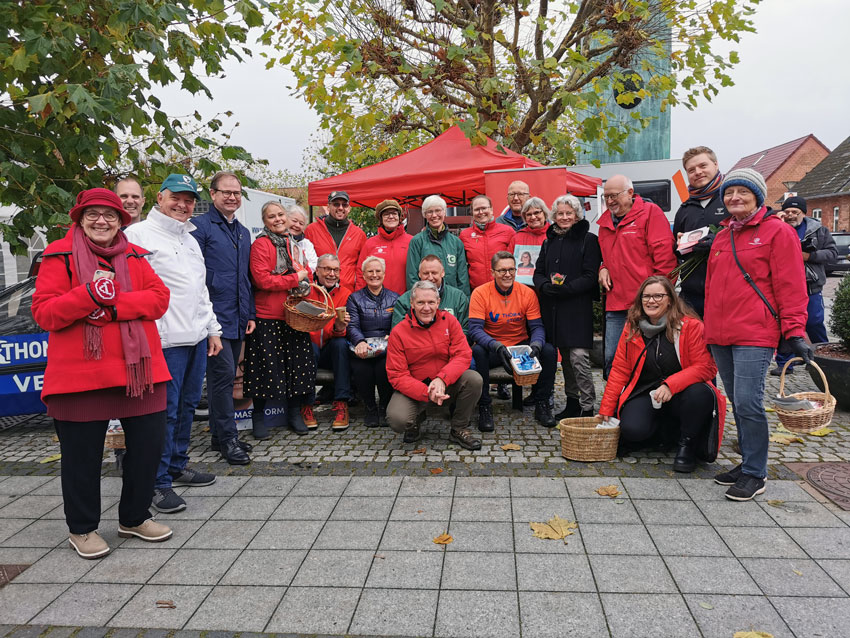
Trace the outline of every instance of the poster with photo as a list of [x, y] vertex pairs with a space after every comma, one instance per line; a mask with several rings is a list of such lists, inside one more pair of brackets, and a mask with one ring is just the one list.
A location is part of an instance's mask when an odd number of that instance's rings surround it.
[[541, 246], [537, 245], [525, 245], [517, 244], [514, 249], [514, 256], [516, 261], [517, 267], [516, 281], [533, 287], [533, 276], [537, 260]]

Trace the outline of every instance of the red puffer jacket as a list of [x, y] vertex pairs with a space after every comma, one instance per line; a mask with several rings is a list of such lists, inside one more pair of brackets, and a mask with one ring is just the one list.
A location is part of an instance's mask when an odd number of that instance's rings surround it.
[[355, 291], [363, 288], [366, 284], [363, 277], [362, 264], [367, 257], [374, 256], [384, 259], [386, 264], [384, 287], [400, 295], [406, 291], [406, 267], [408, 248], [412, 237], [401, 225], [390, 234], [380, 225], [378, 229], [378, 234], [367, 239], [360, 253], [356, 267], [356, 280]]
[[[324, 347], [331, 338], [346, 337], [346, 329], [340, 332], [334, 331], [335, 318], [326, 324], [321, 330], [317, 330], [310, 333], [312, 342], [320, 348]], [[340, 285], [328, 292], [334, 308], [346, 307], [347, 300], [352, 291], [347, 287]], [[311, 291], [307, 298], [320, 301], [325, 302], [324, 295], [314, 288], [311, 288]]]
[[339, 258], [341, 271], [340, 280], [342, 285], [351, 290], [355, 289], [356, 273], [359, 268], [358, 259], [366, 239], [365, 232], [351, 221], [338, 248], [327, 227], [325, 219], [320, 219], [308, 225], [304, 233], [305, 237], [313, 243], [318, 257], [324, 254], [334, 254]]
[[669, 220], [657, 205], [645, 202], [639, 196], [635, 196], [632, 208], [614, 229], [611, 210], [606, 210], [598, 222], [599, 228], [598, 237], [603, 259], [602, 267], [608, 269], [613, 283], [612, 290], [606, 293], [606, 311], [627, 310], [633, 303], [639, 287], [648, 276], [655, 275], [667, 276], [678, 264], [673, 249], [674, 241]]
[[99, 307], [79, 280], [75, 271], [72, 249], [73, 227], [65, 237], [50, 244], [45, 250], [32, 301], [32, 315], [41, 328], [49, 332], [48, 357], [42, 392], [42, 399], [51, 395], [81, 392], [126, 386], [127, 377], [119, 320], [142, 320], [151, 353], [152, 375], [153, 383], [165, 382], [171, 379], [162, 351], [160, 339], [155, 321], [163, 316], [168, 308], [170, 292], [144, 257], [149, 252], [135, 244], [128, 244], [126, 255], [133, 291], [121, 291], [115, 307], [118, 320], [107, 324], [102, 328], [103, 351], [101, 359], [86, 359], [83, 353], [85, 317]]
[[[664, 382], [674, 395], [693, 384], [703, 382], [710, 385], [717, 399], [717, 411], [720, 416], [720, 439], [722, 439], [722, 431], [726, 405], [725, 398], [712, 382], [718, 371], [705, 341], [702, 322], [695, 318], [685, 317], [675, 343], [676, 351], [683, 370], [667, 377]], [[643, 337], [640, 333], [630, 340], [626, 339], [631, 327], [627, 324], [620, 338], [600, 407], [600, 414], [608, 416], [619, 416], [620, 409], [629, 397], [641, 374], [646, 357], [640, 356], [644, 349], [645, 343]]]
[[522, 245], [529, 246], [541, 246], [547, 237], [547, 231], [550, 225], [548, 222], [544, 226], [535, 229], [531, 229], [526, 226], [521, 230], [516, 232], [510, 241], [506, 250], [512, 253], [517, 259], [517, 263], [519, 263], [519, 259], [516, 253], [515, 248]]
[[507, 250], [508, 244], [516, 233], [510, 226], [492, 221], [486, 224], [483, 231], [474, 225], [461, 231], [460, 238], [464, 246], [469, 267], [470, 286], [473, 289], [492, 280], [491, 270], [491, 258], [496, 252]]
[[[277, 265], [277, 250], [267, 237], [258, 237], [251, 246], [249, 266], [254, 287], [254, 297], [257, 317], [265, 319], [284, 319], [283, 305], [287, 297], [288, 291], [298, 286], [298, 273], [292, 273], [283, 275], [273, 273]], [[304, 267], [309, 271], [309, 267], [305, 263]]]
[[388, 345], [386, 367], [388, 379], [394, 389], [417, 401], [428, 401], [427, 385], [423, 380], [441, 378], [448, 387], [456, 382], [469, 367], [471, 360], [471, 349], [457, 319], [447, 312], [439, 310], [433, 324], [426, 328], [421, 326], [412, 316], [412, 311], [391, 331]]
[[[800, 241], [795, 229], [762, 208], [741, 230], [735, 232], [735, 246], [739, 261], [780, 317], [783, 336], [804, 336], [808, 301], [803, 263], [799, 247]], [[745, 280], [735, 261], [731, 247], [730, 232], [728, 228], [718, 233], [712, 245], [706, 277], [706, 298], [705, 311], [706, 341], [711, 344], [756, 346], [775, 348], [780, 340], [779, 326], [764, 303], [755, 291]], [[721, 223], [728, 227], [729, 219]]]

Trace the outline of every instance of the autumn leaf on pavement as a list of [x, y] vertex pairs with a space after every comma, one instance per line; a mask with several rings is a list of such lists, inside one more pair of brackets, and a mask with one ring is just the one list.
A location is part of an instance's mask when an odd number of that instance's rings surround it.
[[766, 501], [769, 506], [781, 508], [784, 504], [785, 503], [783, 500], [775, 499], [770, 499]]
[[425, 454], [427, 450], [427, 448], [423, 447], [421, 448], [415, 449], [410, 452], [410, 454]]
[[768, 441], [772, 442], [787, 446], [795, 442], [804, 443], [803, 439], [798, 436], [793, 435], [779, 434], [771, 434]]
[[162, 609], [175, 609], [176, 607], [175, 603], [170, 600], [156, 600], [156, 607]]
[[521, 450], [521, 446], [517, 444], [513, 443], [511, 443], [500, 446], [503, 451], [517, 450]]
[[813, 436], [822, 437], [834, 432], [835, 431], [827, 427], [823, 427], [819, 429], [808, 433], [808, 435]]
[[608, 486], [601, 487], [596, 490], [596, 493], [602, 496], [607, 496], [611, 498], [615, 498], [621, 494], [616, 485], [610, 485]]
[[429, 472], [433, 475], [441, 474], [443, 471], [443, 469], [441, 468], [430, 468]]
[[47, 457], [38, 462], [42, 464], [53, 462], [54, 462], [61, 459], [61, 453], [59, 454], [55, 454]]
[[436, 544], [446, 545], [453, 542], [453, 537], [447, 533], [444, 533], [434, 538], [433, 541]]
[[715, 609], [714, 608], [714, 606], [709, 603], [705, 602], [699, 602], [699, 606], [704, 609], [709, 610]]
[[538, 538], [545, 539], [558, 540], [563, 539], [565, 544], [567, 544], [566, 537], [573, 534], [573, 530], [577, 529], [578, 526], [576, 522], [563, 519], [556, 515], [546, 523], [538, 522], [529, 522], [530, 527], [533, 531], [533, 536]]
[[772, 634], [766, 632], [750, 630], [751, 631], [743, 631], [735, 632], [733, 638], [774, 638]]

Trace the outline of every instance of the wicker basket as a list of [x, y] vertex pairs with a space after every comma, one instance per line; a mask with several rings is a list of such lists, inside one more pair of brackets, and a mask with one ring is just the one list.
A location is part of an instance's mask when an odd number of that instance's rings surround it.
[[[321, 329], [331, 320], [335, 317], [335, 310], [331, 298], [323, 287], [311, 283], [310, 286], [320, 291], [324, 297], [324, 302], [303, 297], [289, 296], [284, 303], [284, 320], [294, 330], [302, 332], [312, 332]], [[322, 310], [320, 314], [314, 315], [301, 312], [295, 308], [300, 302], [306, 302]]]
[[[527, 386], [535, 384], [540, 376], [540, 372], [538, 372], [523, 374], [519, 373], [512, 364], [512, 374], [515, 384], [519, 386]], [[511, 346], [507, 348], [513, 357], [515, 351], [524, 352], [530, 352], [531, 350], [529, 346]]]
[[[796, 399], [822, 402], [822, 407], [807, 410], [795, 411], [786, 410], [775, 403], [774, 408], [783, 426], [791, 432], [806, 434], [825, 427], [831, 422], [836, 405], [836, 399], [830, 394], [828, 382], [822, 370], [813, 360], [811, 364], [819, 373], [823, 382], [824, 392], [800, 392], [788, 396]], [[790, 364], [798, 361], [802, 362], [803, 358], [795, 357], [786, 362], [783, 368], [780, 380], [779, 397], [786, 397], [784, 390], [786, 372]]]
[[582, 417], [580, 418], [567, 418], [560, 421], [561, 444], [562, 456], [570, 460], [590, 462], [591, 461], [609, 461], [616, 458], [620, 430], [619, 426], [612, 428], [596, 428], [600, 420], [596, 417]]

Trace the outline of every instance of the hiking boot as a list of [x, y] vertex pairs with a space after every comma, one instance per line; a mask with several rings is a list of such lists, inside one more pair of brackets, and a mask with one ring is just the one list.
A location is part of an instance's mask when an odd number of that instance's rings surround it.
[[736, 485], [735, 484], [742, 474], [742, 466], [738, 465], [729, 471], [717, 474], [714, 478], [715, 483], [726, 486]]
[[476, 450], [480, 449], [482, 445], [480, 440], [474, 437], [469, 429], [463, 428], [465, 429], [451, 429], [450, 434], [450, 440], [451, 440], [457, 443], [462, 447], [468, 450]]
[[203, 473], [187, 467], [178, 475], [171, 474], [173, 486], [189, 486], [198, 487], [212, 485], [216, 480], [216, 476], [210, 473]]
[[69, 536], [69, 542], [71, 546], [81, 558], [89, 560], [98, 559], [106, 555], [111, 551], [105, 540], [95, 531], [84, 534], [75, 534], [71, 533]]
[[240, 444], [241, 442], [237, 439], [232, 439], [221, 445], [220, 453], [223, 459], [232, 465], [245, 465], [250, 463], [250, 458], [246, 450]]
[[490, 403], [485, 405], [479, 405], [479, 416], [478, 429], [482, 432], [493, 432], [495, 428], [493, 419], [492, 406]]
[[377, 405], [367, 406], [364, 417], [364, 422], [366, 427], [372, 428], [380, 426], [380, 412]]
[[414, 443], [419, 440], [421, 435], [419, 425], [417, 424], [406, 429], [404, 433], [403, 440], [404, 443]]
[[559, 421], [565, 418], [574, 418], [580, 416], [582, 411], [579, 402], [578, 398], [568, 396], [564, 409], [555, 414], [555, 419]]
[[500, 400], [507, 400], [511, 398], [510, 390], [508, 384], [497, 384], [496, 398]]
[[679, 441], [673, 464], [673, 471], [688, 473], [693, 472], [696, 466], [696, 460], [695, 451], [696, 441], [691, 437], [682, 437]]
[[301, 407], [300, 411], [302, 419], [306, 427], [310, 430], [318, 428], [318, 423], [313, 412], [312, 406], [306, 404]]
[[535, 405], [534, 417], [539, 423], [545, 427], [553, 427], [558, 424], [552, 412], [553, 411], [548, 400], [538, 401]]
[[348, 428], [350, 423], [349, 420], [349, 409], [348, 402], [344, 400], [337, 400], [333, 402], [334, 419], [332, 423], [332, 430], [337, 431], [342, 431]]
[[742, 473], [737, 482], [726, 491], [726, 497], [731, 500], [740, 501], [752, 500], [757, 495], [764, 493], [767, 480]]
[[157, 511], [163, 513], [175, 513], [186, 509], [186, 502], [170, 488], [155, 488], [151, 505]]
[[173, 535], [173, 531], [167, 526], [157, 522], [152, 518], [135, 527], [126, 527], [119, 524], [119, 536], [125, 538], [137, 537], [147, 542], [162, 542], [168, 540]]

